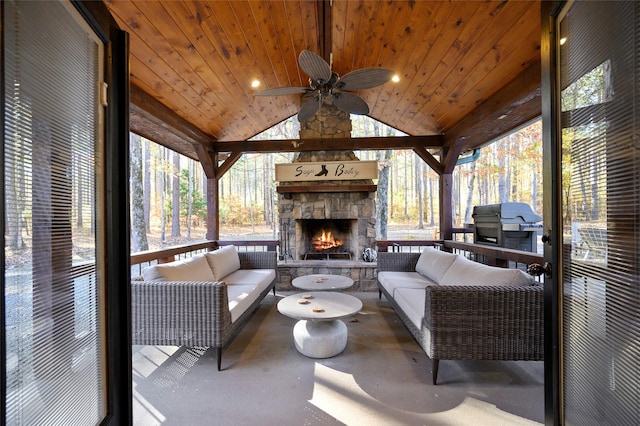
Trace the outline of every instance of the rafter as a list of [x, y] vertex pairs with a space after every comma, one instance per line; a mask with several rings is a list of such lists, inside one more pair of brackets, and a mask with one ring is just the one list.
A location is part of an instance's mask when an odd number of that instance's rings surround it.
[[376, 150], [399, 149], [412, 149], [416, 147], [422, 147], [426, 149], [440, 149], [443, 145], [443, 135], [430, 135], [428, 136], [369, 137], [363, 138], [350, 138], [277, 140], [216, 142], [212, 149], [219, 152], [239, 152], [249, 153], [282, 152], [316, 151], [359, 150], [371, 149]]

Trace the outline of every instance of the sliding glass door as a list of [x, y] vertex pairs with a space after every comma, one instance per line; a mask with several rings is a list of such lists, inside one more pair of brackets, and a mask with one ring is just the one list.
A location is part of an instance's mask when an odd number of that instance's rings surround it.
[[[640, 367], [640, 178], [640, 50], [638, 43], [640, 32], [640, 3], [629, 1], [611, 2], [577, 1], [568, 3], [555, 17], [549, 60], [554, 72], [556, 111], [548, 125], [553, 131], [557, 149], [551, 160], [557, 162], [557, 183], [545, 201], [557, 200], [558, 246], [552, 291], [558, 320], [557, 407], [556, 422], [569, 425], [640, 425]], [[553, 347], [546, 347], [545, 356], [553, 357]]]
[[104, 65], [103, 44], [70, 3], [3, 1], [4, 128], [3, 161], [4, 251], [4, 390], [3, 424], [22, 425], [42, 424], [95, 425], [103, 420], [107, 412], [106, 383], [105, 294], [105, 206], [104, 101], [101, 97]]

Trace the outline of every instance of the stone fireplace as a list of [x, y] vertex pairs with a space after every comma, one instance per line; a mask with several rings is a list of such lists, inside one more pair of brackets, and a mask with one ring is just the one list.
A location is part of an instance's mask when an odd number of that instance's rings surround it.
[[[280, 226], [280, 247], [283, 260], [291, 259], [296, 261], [313, 260], [362, 260], [362, 252], [364, 248], [373, 247], [375, 243], [375, 186], [370, 178], [358, 180], [338, 180], [301, 182], [281, 182], [277, 189], [278, 193], [278, 207]], [[350, 137], [351, 129], [351, 122], [348, 114], [338, 110], [327, 100], [323, 106], [314, 117], [300, 124], [300, 140], [342, 137]], [[360, 161], [352, 151], [307, 151], [298, 153], [292, 162]], [[324, 232], [326, 239], [339, 240], [336, 244], [322, 241]]]

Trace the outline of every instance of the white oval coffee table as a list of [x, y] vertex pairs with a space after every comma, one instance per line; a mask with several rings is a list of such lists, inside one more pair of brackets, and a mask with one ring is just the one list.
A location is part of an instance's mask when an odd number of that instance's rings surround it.
[[[358, 298], [344, 293], [328, 292], [319, 291], [307, 294], [297, 294], [286, 297], [279, 301], [277, 305], [278, 311], [284, 315], [299, 320], [295, 325], [293, 331], [293, 336], [296, 349], [305, 356], [313, 358], [328, 358], [339, 354], [346, 348], [348, 334], [347, 327], [341, 319], [358, 313], [362, 308], [362, 303]], [[306, 305], [298, 302], [302, 300], [307, 300]]]
[[346, 289], [352, 286], [354, 282], [351, 278], [340, 275], [324, 274], [311, 274], [294, 278], [292, 281], [292, 285], [297, 288], [310, 291], [325, 290], [339, 290]]

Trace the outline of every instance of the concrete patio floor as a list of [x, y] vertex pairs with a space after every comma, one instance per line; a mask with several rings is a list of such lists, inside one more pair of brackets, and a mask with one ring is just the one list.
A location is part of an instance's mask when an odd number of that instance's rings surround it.
[[544, 414], [543, 362], [504, 361], [441, 361], [437, 386], [431, 385], [431, 363], [383, 297], [380, 301], [377, 292], [349, 293], [363, 300], [364, 307], [360, 314], [345, 320], [349, 331], [349, 341], [344, 352], [329, 359], [312, 359], [299, 354], [293, 344], [291, 332], [296, 321], [280, 314], [276, 308], [277, 301], [291, 292], [278, 292], [276, 296], [269, 294], [244, 329], [222, 355], [222, 371], [217, 372], [213, 350], [164, 346], [133, 346], [133, 363], [134, 425], [141, 425], [393, 425], [520, 425], [543, 424]]

